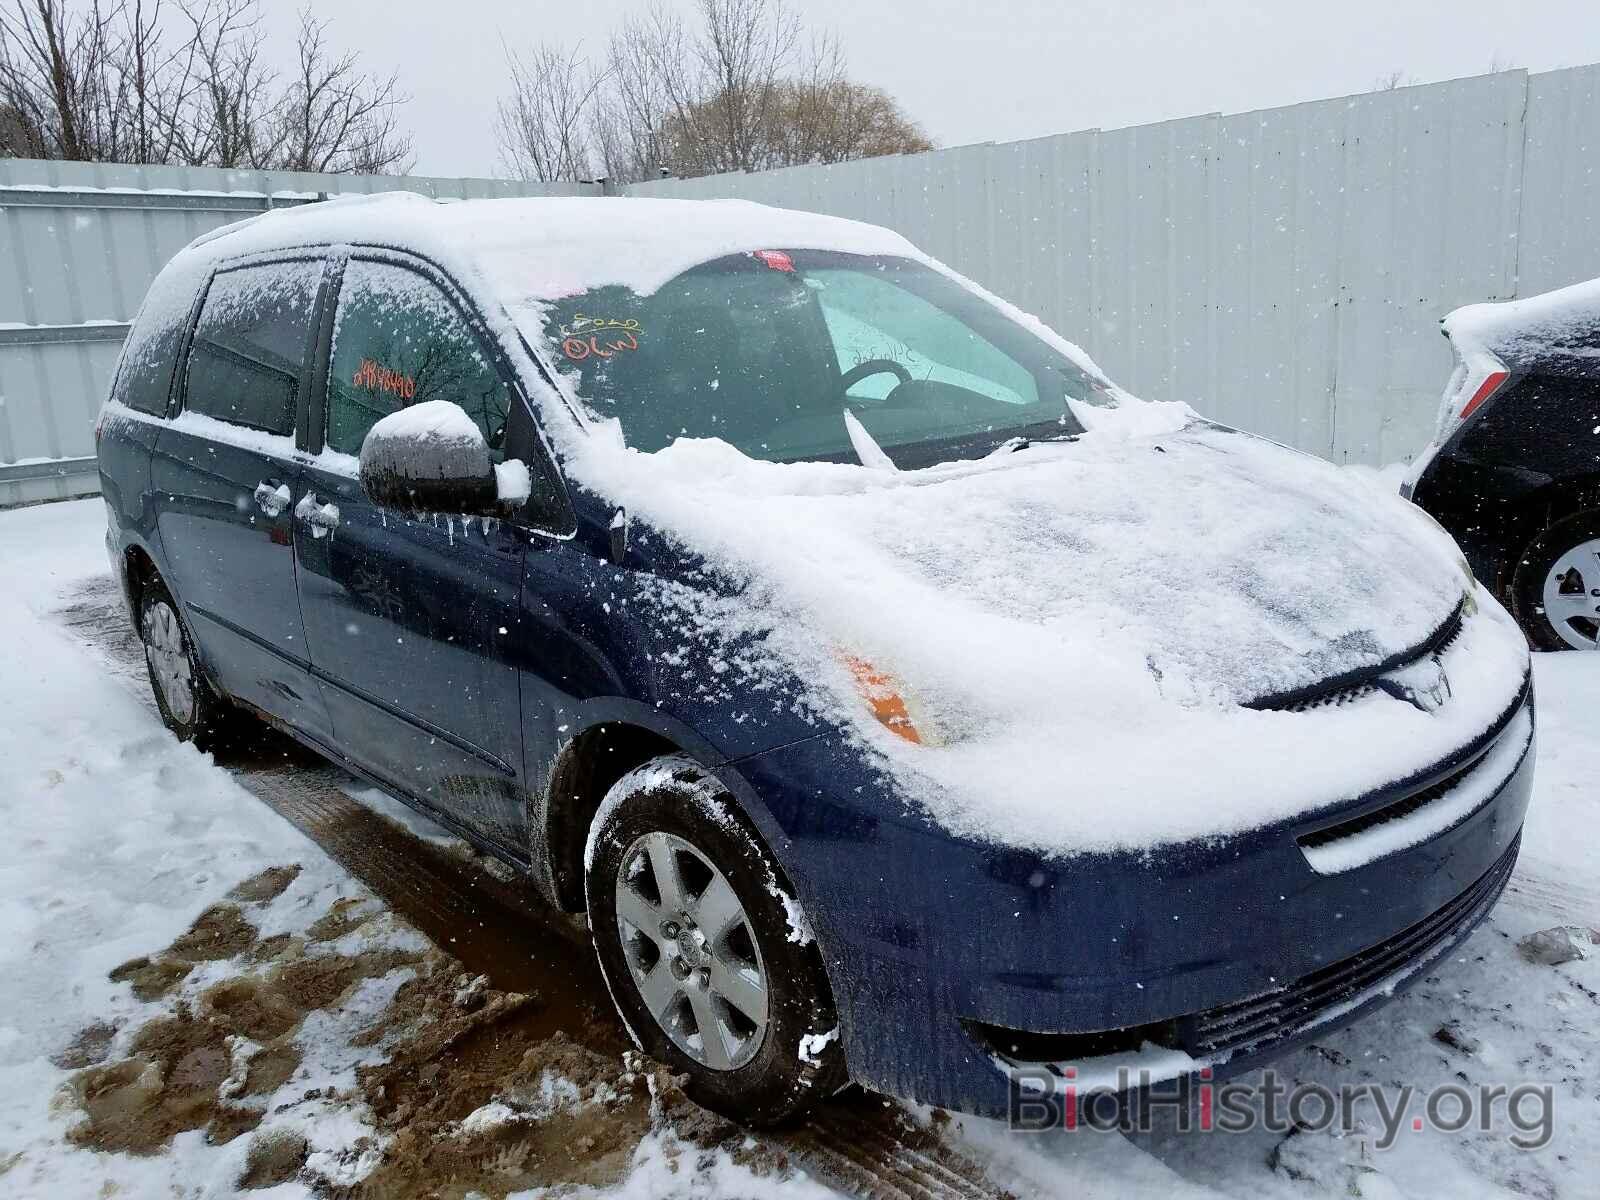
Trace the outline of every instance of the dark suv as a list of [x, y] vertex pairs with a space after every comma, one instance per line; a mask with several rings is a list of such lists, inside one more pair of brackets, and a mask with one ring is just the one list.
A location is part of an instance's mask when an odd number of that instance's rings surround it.
[[1531, 785], [1534, 714], [1524, 641], [1435, 525], [1397, 497], [1324, 463], [1119, 390], [1079, 350], [880, 228], [746, 204], [631, 200], [430, 201], [393, 195], [273, 213], [200, 238], [161, 272], [132, 328], [97, 434], [111, 557], [144, 644], [160, 714], [177, 736], [215, 743], [266, 720], [512, 863], [553, 905], [587, 913], [604, 976], [631, 1035], [706, 1104], [753, 1124], [786, 1120], [851, 1080], [934, 1104], [1002, 1114], [1025, 1086], [1070, 1106], [1085, 1092], [1244, 1069], [1379, 1005], [1474, 928], [1509, 878]]
[[1459, 542], [1478, 575], [1504, 600], [1535, 645], [1545, 650], [1600, 649], [1600, 280], [1517, 301], [1467, 306], [1448, 315], [1441, 324], [1458, 360], [1443, 399], [1435, 438], [1414, 463], [1402, 492], [1436, 518]]

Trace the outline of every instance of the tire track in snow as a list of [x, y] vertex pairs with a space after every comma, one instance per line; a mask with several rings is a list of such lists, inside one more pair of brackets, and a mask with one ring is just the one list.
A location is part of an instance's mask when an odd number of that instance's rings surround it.
[[[547, 907], [524, 886], [496, 878], [468, 853], [458, 854], [417, 836], [351, 796], [346, 788], [366, 786], [293, 740], [264, 726], [259, 745], [217, 757], [240, 784], [293, 824], [391, 908], [473, 974], [484, 974], [497, 990], [540, 994], [547, 1001], [534, 1034], [541, 1038], [560, 1031], [598, 1053], [618, 1056], [627, 1044], [599, 974], [583, 921]], [[821, 1106], [805, 1124], [792, 1131], [762, 1135], [761, 1139], [824, 1185], [864, 1200], [998, 1200], [1009, 1195], [990, 1182], [982, 1165], [952, 1146], [936, 1130], [916, 1125], [899, 1105], [863, 1092]], [[155, 711], [140, 645], [113, 580], [106, 575], [65, 597], [55, 617], [105, 664], [109, 674]]]

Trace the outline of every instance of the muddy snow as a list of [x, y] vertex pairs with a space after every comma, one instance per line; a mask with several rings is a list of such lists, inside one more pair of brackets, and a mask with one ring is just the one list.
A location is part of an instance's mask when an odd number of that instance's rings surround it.
[[1600, 867], [1596, 856], [1600, 744], [1592, 734], [1600, 660], [1582, 655], [1538, 655], [1539, 779], [1517, 876], [1487, 925], [1387, 1011], [1278, 1063], [1285, 1084], [1550, 1088], [1549, 1144], [1519, 1150], [1504, 1123], [1453, 1133], [1405, 1126], [1385, 1148], [1380, 1113], [1358, 1108], [1355, 1130], [1338, 1137], [1306, 1125], [1232, 1135], [1183, 1132], [1170, 1117], [1143, 1134], [1010, 1134], [1000, 1125], [857, 1095], [828, 1106], [806, 1129], [757, 1138], [689, 1104], [661, 1068], [634, 1055], [606, 1004], [578, 924], [537, 908], [511, 878], [423, 819], [275, 738], [219, 762], [172, 741], [158, 723], [101, 549], [102, 506], [97, 500], [0, 513], [0, 557], [11, 585], [0, 594], [0, 623], [9, 640], [0, 678], [0, 1182], [5, 1196], [817, 1196], [830, 1194], [1084, 1196], [1588, 1196], [1600, 1169], [1593, 1133], [1600, 1125]]

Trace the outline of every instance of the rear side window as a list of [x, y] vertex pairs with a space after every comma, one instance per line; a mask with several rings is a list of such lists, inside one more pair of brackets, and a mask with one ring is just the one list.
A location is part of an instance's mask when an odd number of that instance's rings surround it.
[[140, 412], [163, 417], [167, 410], [174, 369], [192, 307], [204, 275], [203, 269], [175, 265], [164, 271], [153, 281], [125, 342], [111, 398]]
[[323, 267], [319, 261], [296, 261], [239, 268], [217, 273], [210, 286], [198, 320], [188, 363], [185, 409], [276, 435], [293, 433], [298, 398], [311, 329], [312, 313]]
[[327, 445], [335, 451], [358, 455], [367, 432], [377, 420], [403, 407], [429, 400], [448, 400], [461, 406], [482, 429], [496, 461], [500, 461], [511, 394], [467, 319], [440, 288], [416, 272], [390, 263], [352, 260], [345, 269], [335, 323], [328, 387]]

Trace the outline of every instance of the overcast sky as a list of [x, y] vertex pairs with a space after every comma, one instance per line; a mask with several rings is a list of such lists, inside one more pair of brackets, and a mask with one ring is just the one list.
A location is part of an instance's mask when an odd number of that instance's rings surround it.
[[[1175, 0], [1083, 0], [1075, 4], [1029, 0], [793, 0], [811, 27], [832, 29], [842, 39], [852, 75], [892, 93], [940, 146], [1023, 138], [1095, 127], [1110, 128], [1208, 112], [1234, 112], [1371, 90], [1376, 80], [1398, 70], [1419, 83], [1483, 73], [1493, 65], [1543, 70], [1600, 61], [1600, 0], [1214, 0], [1184, 4]], [[517, 46], [552, 40], [599, 53], [613, 24], [642, 5], [532, 0], [315, 0], [337, 46], [358, 49], [369, 69], [397, 69], [411, 98], [401, 116], [415, 136], [418, 174], [501, 175], [493, 134], [494, 103], [507, 83], [501, 39]], [[276, 0], [269, 20], [280, 45], [291, 42], [295, 5]]]

